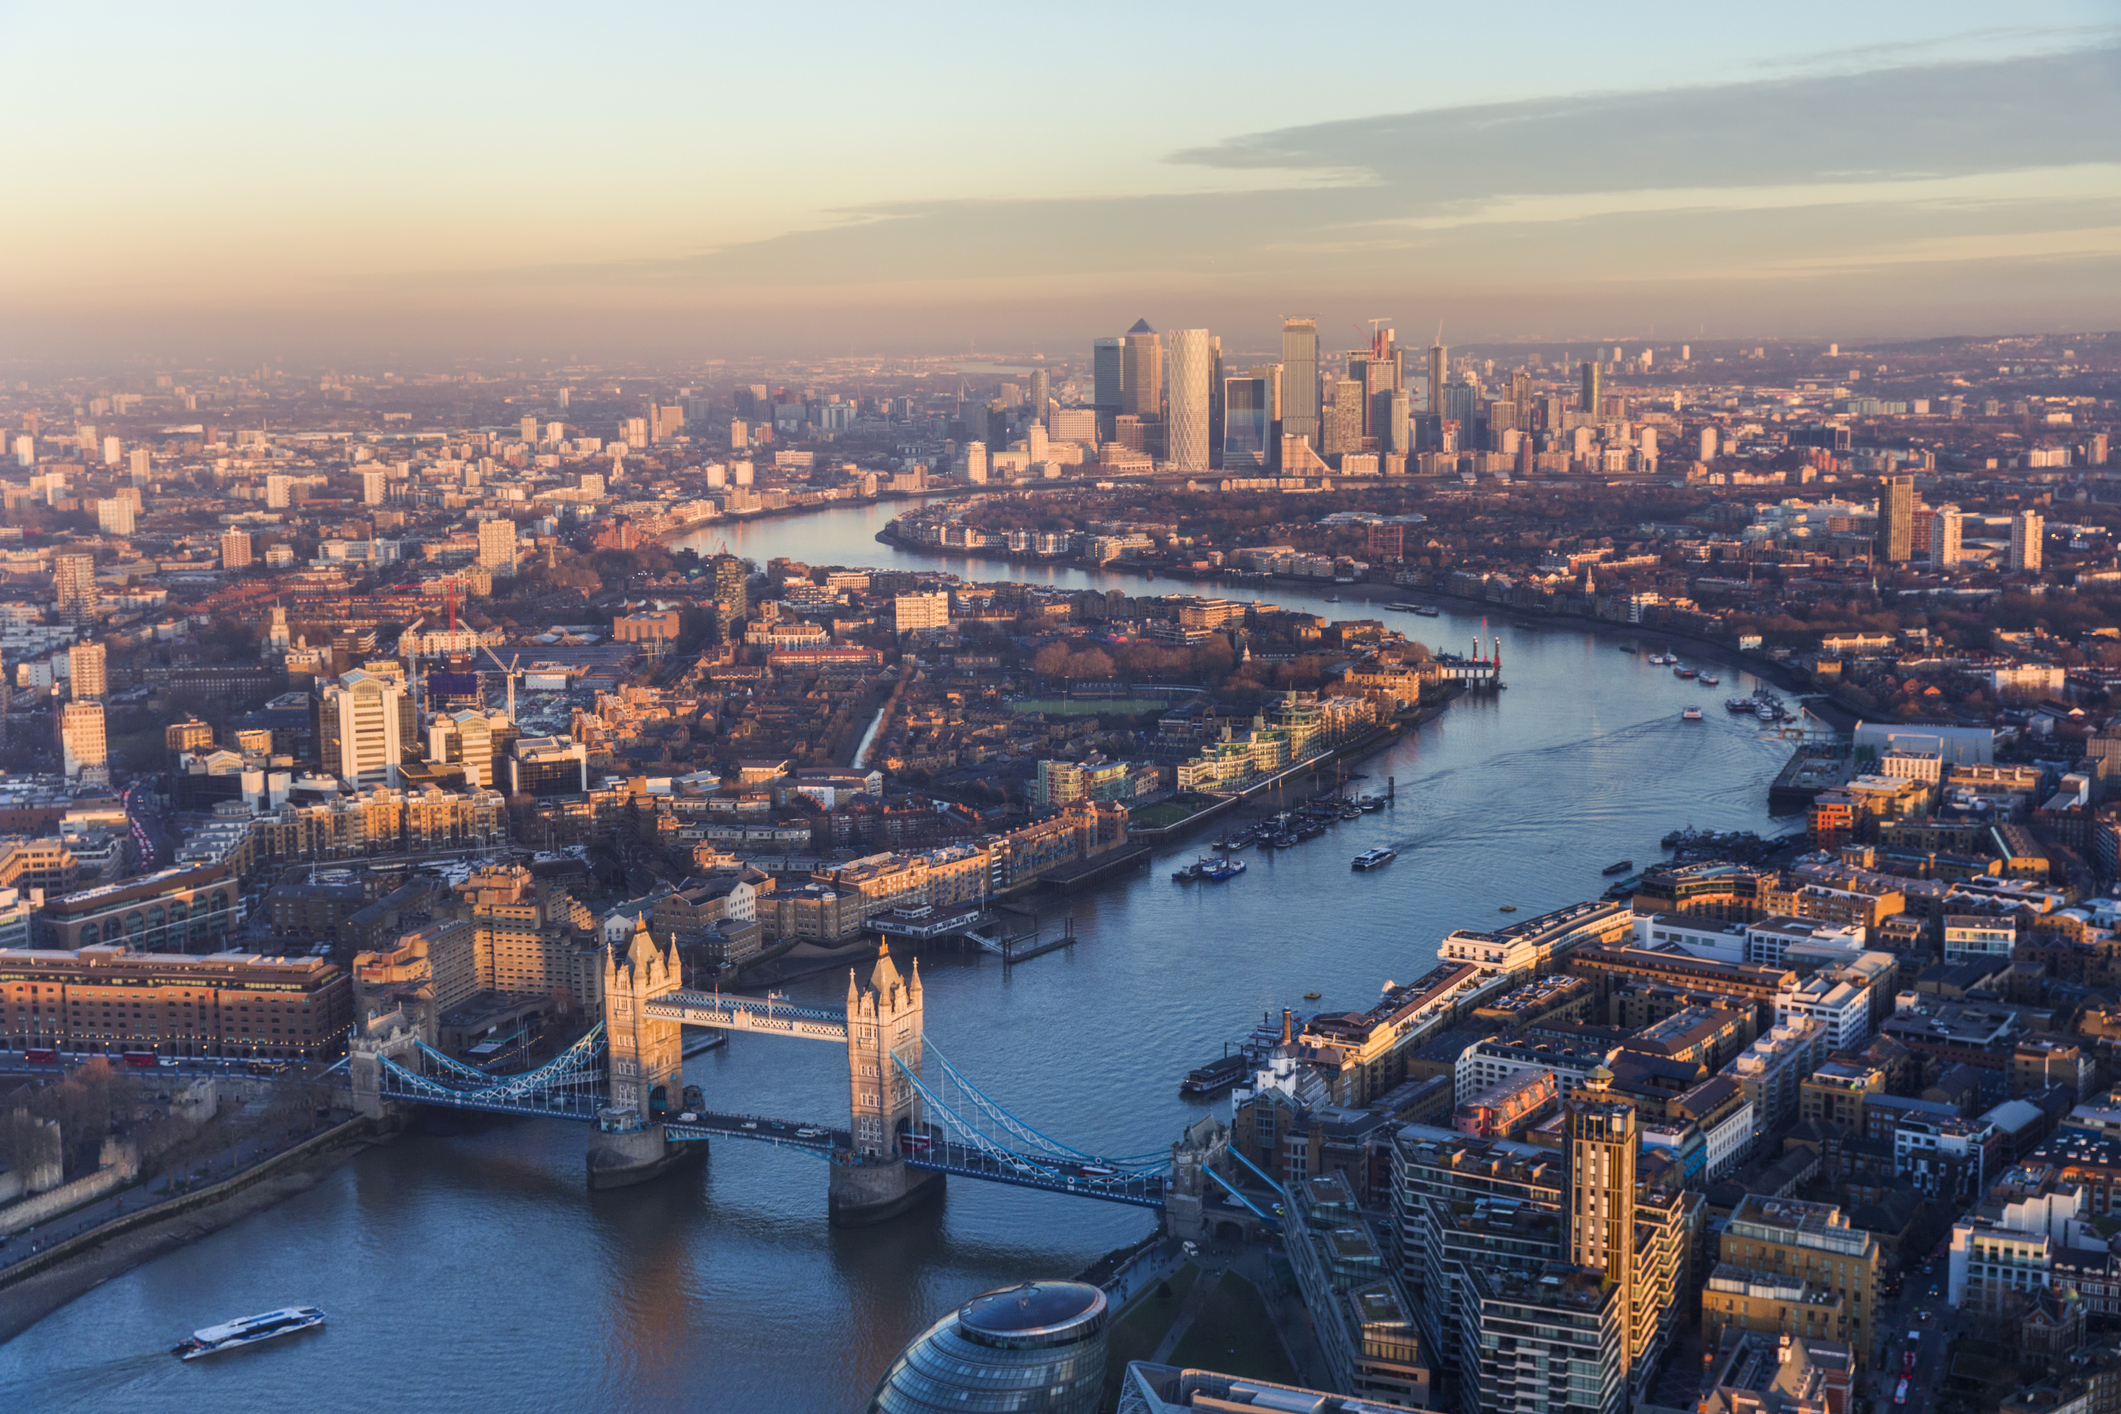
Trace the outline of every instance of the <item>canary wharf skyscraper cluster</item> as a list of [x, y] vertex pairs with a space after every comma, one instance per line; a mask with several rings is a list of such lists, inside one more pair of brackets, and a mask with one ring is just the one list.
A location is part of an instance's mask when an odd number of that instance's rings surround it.
[[1226, 364], [1221, 339], [1206, 329], [1179, 329], [1160, 334], [1143, 319], [1121, 336], [1097, 339], [1092, 350], [1093, 401], [1100, 437], [1176, 471], [1292, 471], [1314, 470], [1321, 461], [1337, 467], [1346, 456], [1369, 457], [1403, 459], [1414, 452], [1472, 445], [1475, 390], [1448, 384], [1448, 350], [1440, 343], [1415, 358], [1411, 379], [1408, 353], [1390, 326], [1374, 326], [1365, 346], [1322, 357], [1316, 319], [1292, 316], [1283, 322], [1280, 361], [1237, 367]]

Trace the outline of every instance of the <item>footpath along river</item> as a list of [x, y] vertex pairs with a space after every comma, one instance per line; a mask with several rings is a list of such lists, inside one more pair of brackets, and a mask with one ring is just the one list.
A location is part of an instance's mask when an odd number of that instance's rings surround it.
[[[955, 1180], [943, 1203], [873, 1230], [829, 1229], [821, 1164], [767, 1147], [718, 1141], [707, 1164], [658, 1185], [602, 1195], [584, 1192], [581, 1129], [557, 1122], [489, 1120], [367, 1151], [310, 1191], [108, 1283], [0, 1347], [0, 1409], [134, 1413], [212, 1409], [224, 1414], [327, 1410], [785, 1411], [808, 1414], [857, 1409], [900, 1344], [966, 1295], [1023, 1278], [1065, 1276], [1150, 1230], [1144, 1211]], [[1358, 765], [1367, 791], [1396, 776], [1398, 804], [1282, 853], [1246, 852], [1249, 872], [1225, 886], [1174, 885], [1168, 871], [1206, 844], [1188, 839], [1159, 854], [1152, 869], [1074, 898], [1078, 944], [1006, 971], [993, 959], [924, 959], [928, 1036], [993, 1096], [1042, 1129], [1092, 1151], [1134, 1153], [1166, 1144], [1205, 1107], [1177, 1098], [1177, 1080], [1275, 1008], [1366, 1008], [1386, 979], [1409, 980], [1429, 967], [1443, 934], [1596, 896], [1606, 863], [1659, 858], [1658, 837], [1679, 825], [1767, 831], [1766, 789], [1787, 748], [1724, 714], [1721, 699], [1755, 685], [1735, 670], [1709, 690], [1615, 650], [1616, 638], [1569, 626], [1517, 631], [1499, 617], [1508, 690], [1459, 700], [1438, 720]], [[812, 563], [943, 566], [974, 580], [1029, 576], [1055, 585], [1181, 591], [1184, 583], [910, 554], [874, 542], [890, 510], [866, 506], [700, 532], [759, 562], [784, 553]], [[844, 1123], [846, 1060], [834, 1047], [741, 1035], [687, 1065], [717, 1107]], [[323, 1306], [326, 1329], [221, 1359], [182, 1365], [164, 1352], [193, 1327], [294, 1302]], [[1471, 604], [1430, 619], [1278, 589], [1263, 597], [1333, 615], [1386, 617], [1414, 636], [1462, 650], [1481, 625]], [[845, 976], [792, 983], [795, 1001], [840, 1006]], [[1349, 858], [1376, 844], [1401, 851], [1387, 869], [1355, 875]]]

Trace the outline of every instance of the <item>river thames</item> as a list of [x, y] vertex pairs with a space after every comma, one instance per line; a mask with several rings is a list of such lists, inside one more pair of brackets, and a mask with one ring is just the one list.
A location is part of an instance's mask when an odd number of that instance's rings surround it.
[[[52, 1411], [520, 1410], [854, 1411], [902, 1343], [967, 1295], [1024, 1278], [1067, 1276], [1152, 1227], [1145, 1211], [955, 1179], [940, 1203], [876, 1229], [828, 1228], [822, 1164], [765, 1146], [718, 1141], [706, 1164], [650, 1186], [594, 1196], [585, 1192], [580, 1126], [494, 1119], [369, 1150], [306, 1193], [105, 1284], [0, 1348], [0, 1408]], [[1089, 1151], [1134, 1153], [1164, 1145], [1207, 1107], [1177, 1098], [1178, 1079], [1279, 1007], [1357, 1009], [1433, 965], [1437, 941], [1454, 927], [1487, 927], [1599, 894], [1605, 864], [1659, 859], [1658, 837], [1682, 825], [1768, 831], [1766, 788], [1788, 749], [1722, 712], [1722, 698], [1751, 691], [1754, 679], [1729, 668], [1717, 689], [1682, 681], [1583, 626], [1517, 630], [1498, 614], [1507, 691], [1459, 700], [1439, 719], [1357, 765], [1367, 792], [1396, 777], [1397, 804], [1289, 851], [1246, 853], [1249, 872], [1223, 887], [1171, 883], [1171, 861], [1196, 857], [1206, 840], [1180, 841], [1143, 873], [1073, 898], [1077, 944], [1007, 970], [993, 958], [923, 958], [929, 1040], [1029, 1123]], [[704, 530], [687, 542], [764, 560], [947, 568], [966, 577], [1185, 593], [1186, 583], [897, 552], [872, 539], [893, 511], [867, 506]], [[742, 1035], [687, 1065], [712, 1107], [845, 1124], [846, 1060], [837, 1047]], [[327, 1309], [327, 1328], [220, 1360], [181, 1365], [164, 1352], [193, 1327], [297, 1302]], [[1464, 652], [1482, 623], [1472, 604], [1429, 619], [1279, 588], [1260, 597], [1340, 617], [1377, 616], [1434, 645]], [[793, 1001], [842, 1005], [843, 973], [789, 984]], [[1376, 844], [1401, 852], [1390, 868], [1355, 875], [1349, 857]]]

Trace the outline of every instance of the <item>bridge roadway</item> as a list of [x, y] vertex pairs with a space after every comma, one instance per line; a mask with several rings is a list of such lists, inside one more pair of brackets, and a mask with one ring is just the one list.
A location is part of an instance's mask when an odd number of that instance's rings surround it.
[[1036, 1164], [1017, 1157], [972, 1146], [950, 1143], [933, 1143], [920, 1147], [917, 1139], [904, 1150], [907, 1167], [1154, 1209], [1164, 1208], [1167, 1176], [1161, 1173], [1142, 1174], [1122, 1172], [1107, 1175], [1083, 1174], [1079, 1167]]
[[779, 1120], [763, 1116], [713, 1112], [687, 1111], [663, 1117], [665, 1137], [673, 1141], [693, 1141], [720, 1138], [744, 1139], [794, 1149], [829, 1159], [835, 1150], [852, 1150], [851, 1131]]
[[642, 1006], [643, 1014], [649, 1018], [678, 1021], [686, 1025], [847, 1043], [847, 1021], [845, 1012], [732, 994], [673, 991], [650, 999]]

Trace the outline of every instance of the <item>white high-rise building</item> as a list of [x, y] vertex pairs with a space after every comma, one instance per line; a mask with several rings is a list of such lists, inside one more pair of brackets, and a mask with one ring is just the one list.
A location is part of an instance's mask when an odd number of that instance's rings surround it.
[[58, 554], [53, 558], [56, 614], [60, 621], [77, 624], [91, 623], [95, 620], [99, 597], [95, 577], [93, 556], [85, 554]]
[[1713, 426], [1706, 426], [1701, 429], [1699, 436], [1699, 459], [1705, 463], [1714, 460], [1718, 453], [1718, 429]]
[[1962, 559], [1963, 514], [1956, 505], [1943, 505], [1932, 511], [1930, 557], [1933, 568], [1950, 568]]
[[503, 517], [482, 521], [479, 526], [479, 546], [477, 564], [497, 575], [511, 577], [516, 573], [517, 537], [515, 523]]
[[2009, 568], [2014, 572], [2038, 572], [2042, 567], [2044, 520], [2038, 510], [2026, 509], [2011, 517], [2011, 534], [2009, 554]]
[[290, 477], [279, 474], [269, 474], [266, 478], [266, 504], [269, 509], [284, 509], [289, 506], [290, 496]]
[[89, 642], [71, 645], [68, 650], [69, 680], [70, 695], [76, 700], [91, 700], [103, 698], [107, 693], [107, 650], [102, 643]]
[[108, 535], [129, 537], [135, 533], [135, 515], [133, 503], [129, 498], [119, 497], [107, 499], [99, 499], [96, 503], [99, 529]]
[[246, 531], [231, 528], [223, 533], [220, 544], [223, 570], [234, 570], [248, 567], [252, 562], [252, 546], [250, 534]]
[[146, 448], [135, 448], [129, 455], [129, 474], [131, 482], [136, 486], [146, 485], [152, 477], [152, 453]]
[[108, 781], [106, 720], [104, 706], [98, 701], [70, 701], [61, 709], [60, 728], [64, 775], [71, 780]]
[[972, 441], [967, 443], [964, 452], [964, 480], [972, 484], [984, 484], [988, 479], [988, 448], [983, 441]]
[[106, 436], [102, 441], [102, 449], [103, 461], [106, 466], [114, 466], [120, 463], [124, 456], [121, 438], [114, 436]]
[[399, 765], [402, 759], [404, 687], [396, 678], [356, 669], [348, 672], [321, 694], [318, 719], [318, 755], [326, 768], [346, 782], [360, 786], [380, 784], [395, 787], [399, 782]]
[[1213, 344], [1206, 329], [1171, 330], [1167, 388], [1168, 392], [1167, 459], [1179, 471], [1204, 471], [1211, 467], [1211, 396], [1214, 374]]
[[381, 505], [386, 498], [388, 476], [384, 470], [364, 470], [360, 473], [363, 492], [363, 504], [371, 506]]
[[35, 436], [23, 434], [15, 437], [13, 447], [18, 466], [26, 468], [34, 466], [36, 461]]

